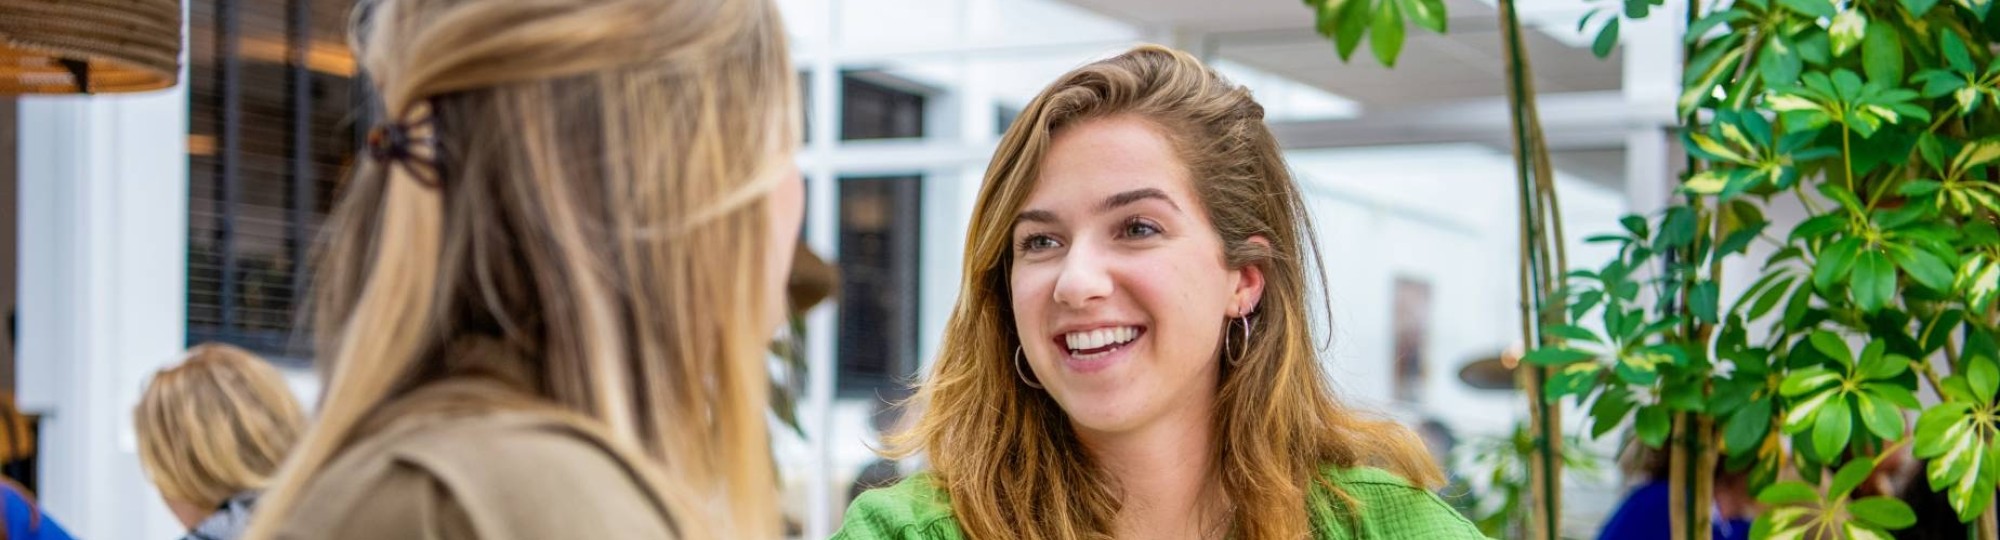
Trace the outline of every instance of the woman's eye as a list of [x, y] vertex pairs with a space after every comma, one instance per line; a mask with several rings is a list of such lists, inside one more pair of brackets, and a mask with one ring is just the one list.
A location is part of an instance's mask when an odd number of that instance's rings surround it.
[[1145, 238], [1157, 235], [1161, 233], [1160, 229], [1152, 224], [1144, 221], [1137, 220], [1126, 223], [1121, 231], [1123, 237], [1130, 238]]
[[1034, 252], [1059, 247], [1059, 243], [1054, 238], [1047, 235], [1036, 234], [1026, 237], [1019, 241], [1017, 246], [1017, 250], [1023, 252]]

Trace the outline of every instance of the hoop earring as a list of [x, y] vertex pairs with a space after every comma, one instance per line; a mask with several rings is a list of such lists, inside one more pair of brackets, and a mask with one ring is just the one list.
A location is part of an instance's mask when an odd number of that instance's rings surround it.
[[[1242, 329], [1242, 350], [1232, 357], [1228, 357], [1228, 362], [1232, 367], [1239, 366], [1247, 354], [1248, 348], [1250, 344], [1251, 326], [1250, 315], [1246, 315], [1236, 318]], [[1228, 355], [1229, 330], [1225, 329], [1224, 336], [1225, 343], [1224, 354]]]
[[1013, 364], [1018, 376], [1023, 383], [1032, 388], [1039, 390], [1044, 389], [1044, 386], [1036, 382], [1032, 381], [1025, 375], [1025, 371], [1021, 368], [1022, 358], [1022, 352], [1021, 348], [1017, 346]]

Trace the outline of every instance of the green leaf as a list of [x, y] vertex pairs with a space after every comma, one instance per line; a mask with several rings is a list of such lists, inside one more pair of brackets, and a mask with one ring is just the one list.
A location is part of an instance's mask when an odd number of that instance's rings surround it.
[[[1722, 141], [1703, 133], [1691, 132], [1686, 135], [1692, 144], [1690, 150], [1700, 156], [1711, 160], [1732, 162], [1740, 164], [1751, 164], [1751, 160], [1738, 153]], [[1718, 180], [1714, 181], [1718, 188], [1709, 192], [1719, 191], [1720, 180], [1723, 171], [1712, 169], [1701, 174], [1707, 174], [1712, 173]], [[1688, 184], [1696, 183], [1693, 179], [1689, 179]], [[1690, 185], [1689, 189], [1697, 189]], [[1700, 177], [1700, 173], [1695, 176]]]
[[1818, 66], [1827, 65], [1831, 60], [1831, 49], [1828, 34], [1813, 27], [1808, 26], [1803, 32], [1799, 33], [1795, 43], [1798, 54], [1807, 64]]
[[1972, 73], [1975, 68], [1970, 59], [1968, 51], [1964, 43], [1955, 32], [1948, 30], [1940, 32], [1940, 51], [1952, 69], [1962, 73]]
[[1627, 215], [1620, 218], [1621, 225], [1629, 232], [1636, 237], [1643, 240], [1649, 237], [1648, 221], [1643, 216], [1635, 215]]
[[[1823, 183], [1818, 186], [1819, 191], [1823, 194], [1839, 203], [1844, 208], [1858, 214], [1865, 212], [1864, 207], [1854, 193], [1836, 183]], [[1842, 72], [1852, 78], [1852, 74], [1843, 70]]]
[[1892, 536], [1885, 531], [1858, 521], [1848, 521], [1840, 524], [1839, 528], [1847, 540], [1895, 540]]
[[1780, 88], [1796, 84], [1804, 68], [1804, 60], [1789, 40], [1780, 35], [1772, 35], [1765, 42], [1766, 50], [1758, 55], [1758, 72], [1765, 80], [1767, 87]]
[[1950, 266], [1936, 255], [1926, 251], [1899, 244], [1890, 244], [1888, 248], [1889, 254], [1900, 268], [1921, 285], [1934, 290], [1947, 292], [1951, 290], [1955, 275]]
[[1952, 162], [1950, 170], [1953, 174], [1963, 173], [1974, 167], [1995, 161], [2000, 159], [2000, 138], [1988, 138], [1968, 144], [1962, 148]]
[[1835, 91], [1835, 95], [1843, 101], [1852, 102], [1861, 101], [1862, 95], [1861, 91], [1864, 86], [1864, 82], [1855, 72], [1845, 69], [1837, 69], [1830, 75]]
[[1780, 322], [1784, 327], [1793, 328], [1799, 327], [1810, 310], [1813, 287], [1802, 285], [1794, 290], [1787, 303]]
[[1993, 361], [1980, 354], [1968, 361], [1966, 382], [1974, 398], [1980, 403], [1990, 403], [1994, 397], [1996, 386], [2000, 386], [2000, 367], [1996, 367]]
[[1682, 185], [1683, 190], [1691, 194], [1708, 196], [1722, 193], [1728, 188], [1732, 174], [1741, 170], [1731, 170], [1711, 169], [1696, 173], [1687, 179]]
[[1788, 397], [1794, 397], [1803, 394], [1817, 391], [1841, 380], [1841, 375], [1819, 366], [1815, 366], [1794, 371], [1788, 374], [1779, 386], [1781, 394]]
[[1602, 366], [1592, 362], [1570, 364], [1554, 371], [1545, 383], [1546, 400], [1550, 403], [1556, 403], [1566, 396], [1573, 395], [1584, 395], [1591, 391], [1597, 383]]
[[1414, 23], [1421, 27], [1440, 34], [1446, 33], [1447, 18], [1445, 6], [1442, 0], [1403, 0], [1402, 8]]
[[1385, 1], [1380, 4], [1380, 10], [1376, 13], [1369, 32], [1371, 50], [1378, 60], [1385, 66], [1393, 68], [1404, 44], [1405, 32], [1402, 15], [1397, 3], [1392, 1]]
[[1590, 352], [1572, 349], [1548, 347], [1541, 347], [1528, 352], [1522, 359], [1525, 362], [1536, 365], [1547, 366], [1560, 366], [1582, 361], [1593, 359], [1596, 355]]
[[1760, 294], [1751, 306], [1747, 317], [1754, 320], [1762, 317], [1771, 310], [1799, 278], [1787, 276], [1773, 286]]
[[1795, 241], [1803, 239], [1815, 239], [1843, 229], [1848, 225], [1848, 217], [1837, 213], [1829, 213], [1815, 216], [1802, 222], [1792, 230], [1789, 236], [1790, 240]]
[[1661, 250], [1688, 245], [1694, 239], [1697, 223], [1697, 217], [1693, 209], [1683, 206], [1675, 206], [1668, 209], [1663, 221], [1659, 237], [1655, 241], [1655, 249]]
[[1836, 403], [1835, 397], [1840, 393], [1835, 389], [1829, 389], [1814, 394], [1802, 400], [1794, 402], [1785, 419], [1783, 430], [1788, 433], [1797, 433], [1811, 427], [1827, 404]]
[[1558, 324], [1560, 325], [1550, 325], [1543, 328], [1544, 333], [1566, 339], [1596, 343], [1602, 343], [1601, 339], [1592, 331], [1578, 326]]
[[1910, 17], [1915, 18], [1922, 18], [1924, 14], [1937, 4], [1938, 0], [1902, 0], [1902, 3], [1910, 13]]
[[1968, 522], [1986, 510], [1994, 495], [1995, 459], [1976, 443], [1980, 440], [1975, 436], [1971, 436], [1966, 458], [1956, 465], [1965, 471], [1950, 486], [1947, 493], [1950, 502], [1962, 520]]
[[1857, 518], [1871, 525], [1887, 529], [1903, 529], [1915, 524], [1916, 516], [1907, 503], [1891, 497], [1876, 496], [1853, 501], [1848, 508], [1849, 512]]
[[1337, 52], [1343, 62], [1351, 60], [1363, 37], [1367, 32], [1369, 24], [1374, 18], [1370, 0], [1337, 0], [1339, 5], [1333, 8], [1336, 18], [1334, 38]]
[[1719, 289], [1716, 283], [1712, 281], [1704, 281], [1695, 285], [1689, 292], [1689, 307], [1697, 320], [1708, 323], [1718, 322]]
[[1569, 305], [1570, 319], [1579, 319], [1591, 309], [1601, 302], [1604, 296], [1602, 291], [1591, 290], [1581, 293], [1578, 297], [1576, 303]]
[[1735, 45], [1736, 36], [1726, 36], [1705, 47], [1710, 47], [1708, 51], [1697, 55], [1687, 68], [1683, 91], [1676, 101], [1676, 109], [1682, 117], [1692, 114], [1696, 107], [1710, 99], [1713, 89], [1729, 75], [1735, 72], [1735, 64], [1746, 52], [1745, 48]]
[[1593, 420], [1591, 430], [1593, 438], [1598, 438], [1615, 429], [1632, 410], [1637, 405], [1629, 399], [1629, 394], [1624, 392], [1615, 392], [1607, 390], [1598, 397], [1593, 404], [1589, 413]]
[[1880, 21], [1873, 21], [1868, 24], [1863, 42], [1863, 59], [1864, 69], [1870, 80], [1881, 81], [1891, 84], [1902, 84], [1904, 69], [1902, 45], [1893, 25]]
[[1851, 437], [1852, 413], [1845, 398], [1837, 395], [1827, 402], [1819, 411], [1813, 427], [1812, 442], [1814, 451], [1821, 456], [1836, 456], [1845, 448]]
[[1859, 458], [1850, 461], [1841, 467], [1835, 475], [1827, 493], [1827, 499], [1834, 500], [1846, 498], [1852, 491], [1856, 487], [1866, 480], [1876, 465], [1876, 460], [1871, 458]]
[[1845, 366], [1853, 365], [1854, 356], [1847, 342], [1837, 334], [1826, 330], [1816, 330], [1809, 336], [1809, 340], [1814, 349]]
[[1742, 20], [1751, 17], [1750, 12], [1734, 9], [1724, 9], [1706, 15], [1700, 20], [1689, 26], [1685, 37], [1689, 43], [1694, 43], [1704, 37], [1714, 27]]
[[1768, 223], [1760, 221], [1739, 228], [1731, 232], [1716, 249], [1717, 257], [1736, 253], [1744, 249], [1761, 233]]
[[1957, 435], [1965, 431], [1965, 421], [1971, 409], [1971, 404], [1962, 402], [1945, 402], [1931, 407], [1920, 414], [1914, 434], [1916, 442], [1912, 449], [1914, 457], [1928, 459], [1938, 457], [1951, 450], [1958, 439]]
[[1667, 406], [1671, 411], [1690, 412], [1702, 412], [1705, 408], [1707, 398], [1704, 394], [1702, 386], [1693, 384], [1671, 384], [1664, 387], [1661, 396], [1661, 404]]
[[2000, 262], [1991, 263], [1976, 259], [1968, 262], [1977, 264], [1967, 264], [1965, 278], [1965, 289], [1974, 310], [1985, 311], [2000, 291]]
[[1908, 360], [1898, 355], [1884, 354], [1887, 340], [1876, 339], [1869, 342], [1865, 345], [1857, 364], [1858, 372], [1866, 379], [1882, 379], [1892, 377], [1901, 373], [1908, 368]]
[[1758, 493], [1756, 498], [1758, 502], [1771, 506], [1798, 505], [1816, 503], [1821, 499], [1815, 488], [1801, 481], [1785, 481], [1775, 483], [1765, 488]]
[[1922, 179], [1908, 180], [1897, 189], [1897, 193], [1906, 196], [1918, 196], [1927, 195], [1936, 191], [1942, 187], [1942, 184], [1934, 180]]
[[1875, 435], [1884, 440], [1898, 440], [1902, 438], [1905, 424], [1901, 409], [1890, 403], [1876, 401], [1865, 393], [1855, 395], [1855, 403], [1865, 426]]
[[1912, 390], [1894, 382], [1885, 381], [1866, 385], [1862, 388], [1880, 400], [1908, 409], [1921, 409], [1922, 407]]
[[1599, 58], [1606, 58], [1619, 41], [1620, 25], [1621, 18], [1612, 17], [1600, 30], [1593, 43], [1592, 50], [1593, 54]]
[[1845, 56], [1845, 53], [1861, 43], [1868, 27], [1869, 22], [1857, 5], [1840, 12], [1834, 16], [1827, 30], [1831, 41], [1833, 57]]
[[1670, 419], [1668, 409], [1658, 406], [1648, 406], [1640, 408], [1635, 423], [1635, 427], [1639, 437], [1643, 443], [1650, 447], [1659, 448], [1665, 441], [1670, 429]]
[[1753, 401], [1730, 416], [1724, 427], [1724, 442], [1730, 454], [1735, 455], [1756, 449], [1769, 431], [1771, 421], [1772, 405], [1770, 399], [1766, 398]]
[[1832, 3], [1826, 0], [1779, 0], [1779, 4], [1801, 14], [1817, 18], [1821, 17], [1831, 18], [1837, 15], [1837, 11]]
[[1943, 346], [1949, 338], [1951, 333], [1963, 321], [1964, 311], [1952, 309], [1941, 312], [1934, 317], [1925, 321], [1918, 337], [1919, 344], [1925, 354], [1938, 350]]
[[[1860, 367], [1863, 378], [1867, 380], [1874, 380], [1878, 381], [1896, 378], [1910, 369], [1912, 363], [1910, 359], [1899, 354], [1877, 355], [1873, 361], [1863, 363]], [[1885, 341], [1878, 340], [1870, 343], [1869, 349], [1878, 349]]]
[[1887, 257], [1877, 250], [1866, 250], [1860, 254], [1855, 265], [1853, 281], [1853, 294], [1857, 305], [1863, 312], [1873, 313], [1889, 303], [1894, 295], [1896, 283], [1894, 267]]

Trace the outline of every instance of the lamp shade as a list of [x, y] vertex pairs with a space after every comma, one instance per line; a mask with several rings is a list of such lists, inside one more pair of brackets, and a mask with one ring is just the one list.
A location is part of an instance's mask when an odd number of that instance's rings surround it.
[[179, 0], [0, 0], [0, 94], [100, 93], [142, 91], [170, 87], [178, 81], [182, 10]]

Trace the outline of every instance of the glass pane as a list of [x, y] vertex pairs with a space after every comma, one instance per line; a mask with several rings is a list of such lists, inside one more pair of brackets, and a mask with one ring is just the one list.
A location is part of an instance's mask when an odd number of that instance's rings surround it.
[[838, 347], [838, 394], [845, 398], [874, 398], [882, 389], [903, 384], [916, 370], [918, 263], [921, 178], [916, 176], [843, 178], [840, 183], [840, 289]]

